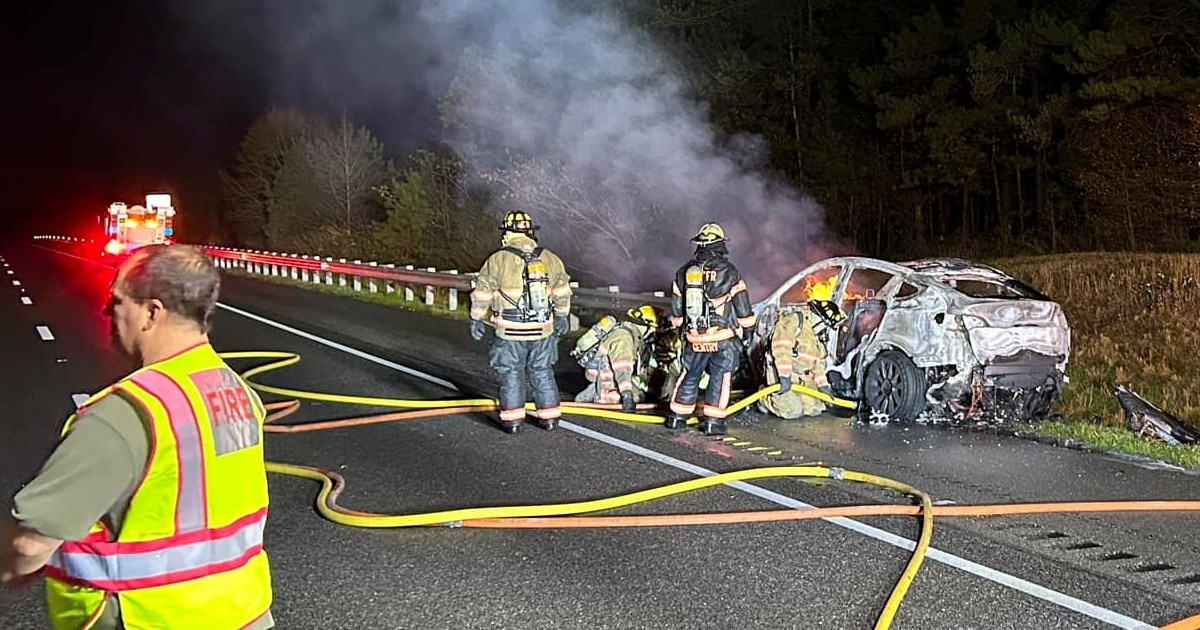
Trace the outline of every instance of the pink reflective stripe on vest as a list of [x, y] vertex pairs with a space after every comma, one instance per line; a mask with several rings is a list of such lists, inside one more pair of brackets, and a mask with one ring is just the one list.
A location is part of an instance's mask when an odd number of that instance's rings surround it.
[[187, 540], [201, 537], [193, 534], [179, 541], [170, 540], [127, 543], [65, 543], [52, 557], [47, 566], [48, 575], [110, 592], [115, 592], [181, 582], [233, 569], [242, 566], [261, 551], [267, 510], [263, 509], [227, 527], [195, 534], [207, 534], [200, 540]]
[[165, 407], [176, 443], [178, 486], [175, 518], [176, 534], [205, 529], [207, 525], [207, 515], [203, 447], [195, 414], [191, 404], [183, 390], [170, 378], [156, 370], [146, 370], [134, 376], [132, 381], [159, 400]]

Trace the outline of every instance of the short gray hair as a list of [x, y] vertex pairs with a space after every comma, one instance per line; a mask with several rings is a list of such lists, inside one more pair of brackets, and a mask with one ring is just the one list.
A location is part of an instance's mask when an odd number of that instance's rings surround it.
[[210, 259], [198, 248], [182, 245], [151, 245], [139, 249], [133, 254], [130, 266], [125, 271], [123, 278], [123, 287], [131, 299], [143, 302], [152, 299], [160, 300], [168, 311], [193, 322], [204, 332], [208, 332], [212, 315], [215, 310], [220, 286], [220, 274]]

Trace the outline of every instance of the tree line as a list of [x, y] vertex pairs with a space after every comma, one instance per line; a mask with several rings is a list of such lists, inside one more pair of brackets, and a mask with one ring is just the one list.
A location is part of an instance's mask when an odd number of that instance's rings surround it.
[[[679, 60], [687, 85], [707, 106], [712, 124], [726, 138], [751, 132], [765, 139], [770, 169], [823, 204], [831, 228], [864, 254], [895, 258], [951, 253], [976, 257], [1061, 251], [1187, 249], [1200, 238], [1200, 0], [960, 0], [620, 0], [621, 17]], [[248, 129], [235, 161], [222, 172], [223, 217], [239, 245], [471, 269], [496, 244], [495, 213], [512, 178], [563, 179], [533, 189], [572, 191], [571, 179], [533, 156], [517, 156], [503, 169], [480, 173], [469, 167], [470, 157], [441, 146], [391, 161], [369, 129], [284, 109], [270, 109]]]

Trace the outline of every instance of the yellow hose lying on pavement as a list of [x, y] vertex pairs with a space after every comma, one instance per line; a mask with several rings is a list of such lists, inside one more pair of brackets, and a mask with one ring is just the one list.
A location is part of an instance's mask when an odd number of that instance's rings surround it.
[[[330, 521], [349, 526], [371, 528], [388, 528], [437, 525], [453, 527], [483, 527], [506, 528], [504, 522], [510, 519], [543, 518], [542, 528], [556, 528], [555, 519], [544, 518], [578, 514], [612, 509], [731, 482], [776, 477], [810, 477], [844, 479], [881, 486], [918, 497], [921, 502], [922, 529], [917, 545], [877, 621], [875, 628], [879, 630], [889, 628], [900, 603], [908, 590], [926, 554], [932, 535], [934, 507], [929, 496], [916, 488], [890, 479], [864, 473], [817, 466], [770, 467], [741, 470], [694, 479], [618, 496], [580, 502], [553, 504], [467, 508], [417, 514], [397, 515], [372, 514], [343, 509], [335, 503], [345, 483], [334, 473], [310, 467], [268, 462], [267, 471], [316, 480], [323, 484], [317, 499], [317, 510]], [[498, 521], [491, 524], [479, 524], [484, 520]], [[787, 510], [799, 514], [811, 511]]]

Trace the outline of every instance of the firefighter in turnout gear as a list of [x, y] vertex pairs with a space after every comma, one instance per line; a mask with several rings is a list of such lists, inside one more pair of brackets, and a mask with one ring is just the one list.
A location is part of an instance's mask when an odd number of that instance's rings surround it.
[[620, 403], [623, 411], [634, 411], [637, 403], [645, 398], [647, 385], [643, 375], [650, 366], [650, 343], [659, 325], [658, 314], [652, 306], [644, 305], [626, 311], [624, 321], [618, 322], [611, 316], [605, 316], [582, 336], [571, 354], [585, 370], [586, 377], [590, 382], [588, 387], [574, 397], [576, 402]]
[[782, 309], [771, 334], [771, 350], [768, 356], [767, 384], [780, 383], [780, 392], [767, 396], [758, 403], [760, 410], [788, 419], [819, 415], [825, 410], [825, 404], [817, 398], [795, 391], [791, 391], [791, 385], [795, 383], [823, 391], [828, 389], [825, 368], [826, 351], [816, 332], [818, 318], [807, 305]]
[[547, 430], [556, 428], [561, 414], [559, 394], [553, 371], [557, 358], [557, 338], [568, 331], [571, 294], [568, 275], [560, 258], [536, 243], [536, 227], [530, 215], [524, 212], [509, 212], [501, 225], [502, 247], [487, 259], [477, 276], [471, 296], [471, 335], [477, 341], [483, 338], [485, 317], [489, 319], [496, 332], [489, 346], [489, 362], [499, 381], [500, 424], [505, 432], [517, 433], [525, 417], [526, 379], [530, 382], [537, 411], [537, 424]]
[[725, 417], [730, 395], [732, 373], [736, 372], [741, 356], [740, 331], [752, 329], [756, 319], [751, 307], [746, 285], [736, 267], [729, 261], [725, 235], [720, 225], [708, 222], [691, 240], [696, 246], [693, 258], [676, 272], [672, 288], [672, 325], [681, 329], [684, 340], [682, 356], [682, 370], [673, 390], [670, 406], [671, 412], [663, 424], [670, 429], [685, 428], [688, 417], [695, 411], [701, 378], [706, 373], [709, 377], [703, 410], [703, 428], [706, 435], [723, 435], [726, 431]]

